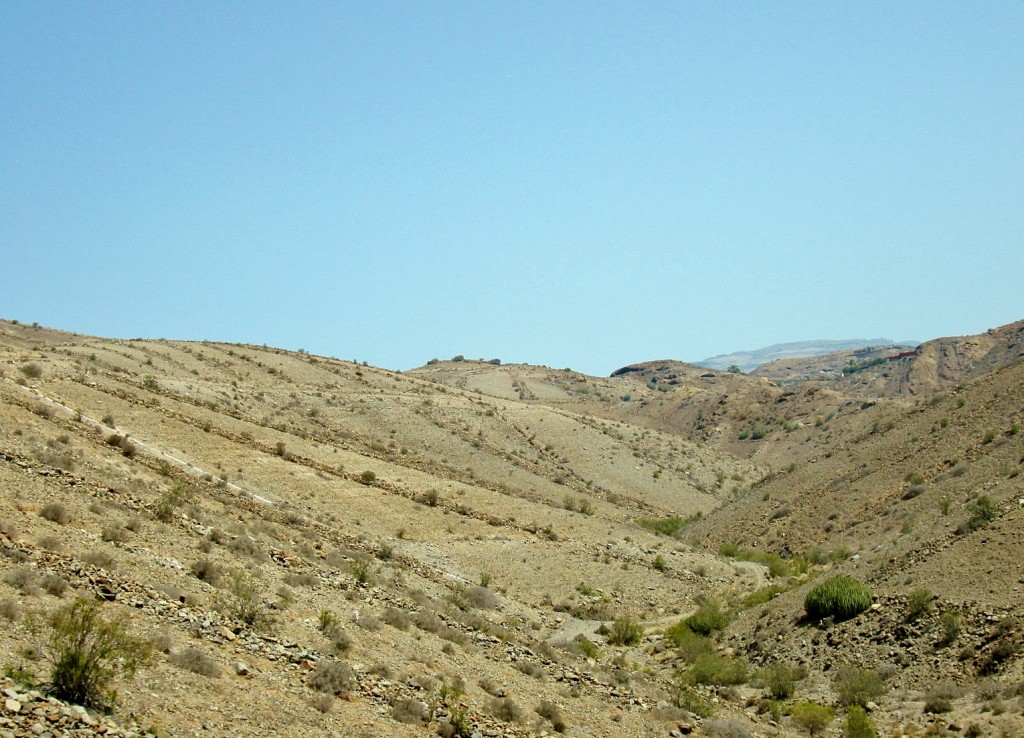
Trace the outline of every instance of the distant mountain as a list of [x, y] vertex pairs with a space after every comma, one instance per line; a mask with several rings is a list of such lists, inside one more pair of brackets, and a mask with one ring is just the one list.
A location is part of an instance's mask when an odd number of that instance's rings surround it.
[[887, 338], [874, 339], [816, 340], [776, 344], [755, 350], [743, 351], [720, 355], [694, 362], [698, 365], [719, 370], [725, 370], [734, 365], [747, 372], [769, 362], [784, 359], [812, 357], [847, 350], [876, 346], [905, 345], [912, 348], [916, 344], [908, 342], [897, 344]]

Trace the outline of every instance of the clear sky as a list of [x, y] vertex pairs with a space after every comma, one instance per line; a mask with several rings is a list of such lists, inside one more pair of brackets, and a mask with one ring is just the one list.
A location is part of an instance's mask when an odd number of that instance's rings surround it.
[[7, 0], [0, 16], [0, 316], [101, 336], [227, 340], [280, 346], [402, 369], [457, 354], [607, 373], [624, 364], [658, 358], [695, 359], [779, 342], [825, 338], [925, 339], [979, 332], [1024, 316], [1024, 3], [1014, 2], [386, 2], [46, 2]]

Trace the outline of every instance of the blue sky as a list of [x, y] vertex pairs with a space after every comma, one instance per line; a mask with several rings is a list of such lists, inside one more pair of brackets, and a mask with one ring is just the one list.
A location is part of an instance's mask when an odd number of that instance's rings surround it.
[[200, 339], [263, 343], [403, 369], [455, 354], [543, 364], [605, 374], [626, 363], [658, 358], [695, 359], [779, 342], [820, 338], [924, 339], [977, 332], [1024, 317], [1024, 5], [1018, 2], [694, 3], [548, 2], [64, 3], [11, 1], [0, 7], [0, 251], [5, 267], [0, 316], [101, 336]]

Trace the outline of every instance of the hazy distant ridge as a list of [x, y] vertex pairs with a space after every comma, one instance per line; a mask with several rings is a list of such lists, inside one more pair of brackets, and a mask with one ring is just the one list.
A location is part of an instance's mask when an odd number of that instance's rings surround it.
[[734, 365], [738, 366], [742, 371], [747, 372], [771, 361], [780, 359], [813, 357], [844, 350], [857, 349], [872, 346], [887, 346], [896, 343], [887, 338], [870, 339], [820, 340], [814, 340], [776, 344], [755, 350], [741, 351], [715, 356], [694, 363], [698, 365], [719, 370], [725, 370]]

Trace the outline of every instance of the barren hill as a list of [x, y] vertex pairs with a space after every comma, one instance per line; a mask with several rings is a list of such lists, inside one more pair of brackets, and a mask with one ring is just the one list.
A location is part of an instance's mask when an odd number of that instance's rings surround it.
[[[870, 716], [885, 733], [923, 731], [939, 723], [921, 710], [935, 685], [956, 680], [949, 721], [983, 733], [1021, 730], [1019, 591], [1019, 548], [1024, 380], [1019, 324], [978, 337], [922, 346], [905, 374], [866, 386], [843, 379], [789, 384], [667, 361], [634, 365], [606, 379], [537, 366], [441, 360], [407, 373], [259, 346], [156, 340], [107, 340], [0, 321], [0, 618], [0, 659], [9, 677], [0, 731], [27, 732], [40, 720], [78, 734], [235, 735], [576, 735], [580, 736], [797, 735], [806, 731], [797, 703], [835, 704], [846, 698], [831, 666], [842, 661], [870, 667], [886, 678]], [[38, 646], [38, 622], [78, 597], [103, 599], [106, 616], [125, 615], [131, 633], [152, 643], [155, 655], [133, 680], [120, 680], [113, 714], [89, 717], [42, 695], [50, 669]], [[876, 606], [842, 623], [819, 623], [804, 619], [803, 598], [812, 587], [840, 572], [873, 586]], [[771, 702], [771, 676], [756, 670], [774, 664], [801, 672], [793, 697]], [[908, 620], [914, 589], [928, 591], [927, 608]], [[935, 646], [954, 614], [960, 627], [950, 646]], [[940, 378], [938, 392], [924, 393], [926, 375]]]

